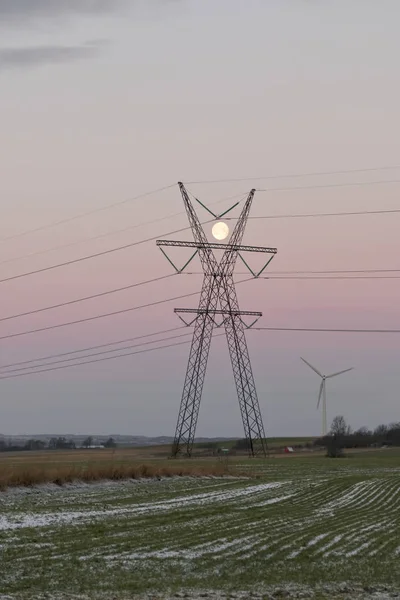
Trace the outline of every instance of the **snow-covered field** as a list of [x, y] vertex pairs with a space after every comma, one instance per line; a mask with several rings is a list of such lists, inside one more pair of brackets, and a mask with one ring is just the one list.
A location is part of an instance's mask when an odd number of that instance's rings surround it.
[[274, 593], [283, 586], [284, 595], [321, 593], [323, 597], [335, 597], [336, 590], [343, 599], [348, 590], [350, 597], [379, 588], [393, 595], [400, 584], [400, 469], [359, 468], [354, 465], [331, 469], [328, 461], [315, 471], [307, 467], [313, 462], [290, 460], [265, 468], [262, 479], [167, 479], [159, 481], [135, 481], [89, 485], [75, 484], [61, 488], [56, 486], [9, 490], [0, 494], [0, 596], [31, 598], [46, 591], [55, 599], [59, 593], [72, 593], [80, 597], [127, 598], [136, 593], [167, 592], [173, 593], [191, 590], [252, 591], [257, 594]]

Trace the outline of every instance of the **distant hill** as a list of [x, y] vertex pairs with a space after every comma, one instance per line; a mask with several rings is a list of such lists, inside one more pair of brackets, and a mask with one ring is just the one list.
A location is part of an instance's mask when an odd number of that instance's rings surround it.
[[[154, 437], [146, 436], [135, 436], [115, 434], [103, 435], [86, 434], [82, 435], [70, 434], [59, 434], [51, 433], [47, 434], [43, 434], [20, 435], [8, 435], [0, 434], [0, 439], [18, 445], [23, 445], [29, 440], [33, 439], [47, 442], [52, 438], [64, 437], [69, 440], [73, 440], [76, 445], [81, 445], [83, 441], [90, 436], [95, 443], [102, 444], [112, 437], [119, 446], [143, 446], [166, 445], [172, 444], [174, 438], [170, 436], [158, 436]], [[227, 441], [238, 438], [228, 438], [220, 437], [214, 438], [200, 437], [195, 439], [195, 443], [207, 443]]]

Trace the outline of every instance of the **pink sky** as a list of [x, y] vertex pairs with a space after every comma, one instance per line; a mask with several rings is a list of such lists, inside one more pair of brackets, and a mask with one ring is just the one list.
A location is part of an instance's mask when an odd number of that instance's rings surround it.
[[[58, 16], [26, 13], [24, 19], [9, 15], [8, 28], [1, 30], [0, 67], [2, 125], [0, 170], [1, 208], [0, 237], [6, 237], [180, 181], [305, 173], [400, 164], [399, 140], [398, 3], [388, 2], [385, 12], [373, 2], [337, 3], [333, 6], [300, 3], [223, 1], [218, 4], [193, 0], [150, 11], [140, 8], [131, 12], [119, 5], [107, 14], [73, 14], [60, 2]], [[173, 433], [189, 348], [182, 346], [163, 353], [151, 353], [107, 363], [3, 382], [0, 432], [79, 431], [163, 434]], [[342, 412], [354, 426], [399, 420], [397, 396], [399, 337], [322, 335], [252, 332], [248, 337], [266, 428], [271, 435], [319, 433], [321, 419], [314, 409], [318, 383], [298, 360], [301, 353], [328, 371], [354, 366], [357, 370], [334, 383], [329, 396], [329, 417]], [[269, 271], [399, 268], [399, 214], [344, 218], [249, 220], [244, 242], [279, 248]], [[373, 281], [258, 281], [237, 287], [243, 309], [264, 311], [262, 326], [382, 328], [399, 328], [400, 279]], [[111, 235], [115, 231], [179, 212], [184, 208], [177, 187], [159, 194], [53, 228], [0, 243], [0, 279], [184, 227], [187, 223], [185, 215]], [[153, 242], [95, 260], [2, 284], [2, 316], [29, 310], [170, 273], [170, 267]], [[193, 298], [118, 317], [1, 342], [2, 364], [173, 327], [177, 322], [172, 310], [176, 304], [195, 307]], [[399, 183], [353, 187], [257, 192], [251, 214], [258, 215], [369, 210], [399, 208]], [[86, 303], [1, 324], [1, 335], [111, 311], [197, 290], [202, 277], [185, 275]], [[204, 435], [241, 435], [241, 426], [224, 339], [217, 339], [213, 347], [198, 433]], [[400, 169], [380, 172], [187, 186], [207, 204], [250, 189], [306, 186], [352, 182], [400, 181]], [[31, 48], [79, 45], [91, 40], [108, 40], [94, 57], [58, 63], [49, 52], [39, 61]], [[20, 260], [12, 259], [82, 240], [81, 244]], [[17, 66], [3, 50], [7, 48], [26, 48]], [[110, 235], [92, 242], [85, 239], [106, 233]], [[190, 234], [177, 234], [173, 238], [189, 240]]]

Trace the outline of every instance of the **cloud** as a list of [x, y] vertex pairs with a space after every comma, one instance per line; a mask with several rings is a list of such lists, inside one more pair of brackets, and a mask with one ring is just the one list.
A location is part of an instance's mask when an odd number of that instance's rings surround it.
[[100, 48], [100, 44], [90, 43], [78, 46], [43, 46], [16, 48], [0, 48], [0, 70], [16, 68], [30, 68], [48, 64], [63, 63], [75, 60], [90, 58], [98, 52]]
[[44, 18], [56, 18], [75, 15], [93, 15], [111, 12], [114, 12], [123, 6], [128, 6], [127, 0], [0, 0], [0, 24], [12, 22], [23, 25], [32, 20]]

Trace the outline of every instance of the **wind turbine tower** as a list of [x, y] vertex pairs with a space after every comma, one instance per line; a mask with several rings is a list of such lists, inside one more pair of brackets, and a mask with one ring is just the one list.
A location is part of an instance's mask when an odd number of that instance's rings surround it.
[[349, 371], [353, 370], [353, 368], [349, 368], [329, 375], [324, 375], [308, 362], [304, 358], [300, 357], [302, 361], [314, 371], [321, 379], [321, 383], [319, 391], [318, 401], [317, 406], [317, 410], [319, 409], [322, 397], [322, 435], [323, 437], [327, 435], [328, 428], [327, 423], [327, 418], [326, 395], [326, 380], [337, 376], [345, 373]]

